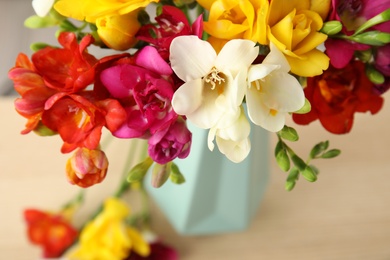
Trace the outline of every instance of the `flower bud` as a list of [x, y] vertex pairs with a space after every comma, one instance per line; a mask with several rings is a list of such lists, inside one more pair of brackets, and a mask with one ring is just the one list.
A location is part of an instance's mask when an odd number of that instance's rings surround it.
[[100, 150], [90, 150], [86, 148], [79, 148], [68, 160], [66, 166], [66, 174], [69, 182], [84, 188], [89, 187], [95, 184], [99, 183], [103, 181], [106, 175], [108, 167], [108, 160], [104, 152]]
[[170, 175], [171, 169], [171, 163], [164, 164], [160, 164], [156, 163], [153, 168], [152, 175], [152, 186], [156, 188], [158, 188], [160, 187], [166, 182]]
[[127, 181], [131, 183], [141, 181], [146, 174], [148, 170], [153, 163], [153, 160], [149, 157], [147, 157], [144, 161], [138, 164], [131, 169], [127, 177]]
[[136, 34], [141, 26], [137, 19], [138, 11], [136, 11], [123, 15], [116, 15], [101, 17], [96, 20], [97, 31], [99, 36], [104, 43], [109, 47], [116, 50], [126, 50], [132, 47], [136, 42], [135, 34]]
[[371, 65], [367, 65], [366, 68], [366, 74], [370, 81], [374, 83], [375, 84], [383, 84], [385, 80], [385, 79], [384, 75], [377, 70], [372, 66]]
[[342, 25], [340, 21], [330, 21], [325, 23], [324, 22], [321, 32], [328, 35], [334, 35], [338, 33], [342, 30]]

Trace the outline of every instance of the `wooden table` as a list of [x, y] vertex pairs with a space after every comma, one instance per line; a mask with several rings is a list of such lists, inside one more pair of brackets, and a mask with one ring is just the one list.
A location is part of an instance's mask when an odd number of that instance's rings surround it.
[[[281, 259], [368, 260], [390, 260], [390, 105], [386, 103], [382, 111], [373, 117], [368, 114], [359, 114], [356, 118], [352, 133], [342, 136], [336, 136], [326, 133], [317, 122], [307, 127], [298, 127], [290, 123], [300, 132], [301, 140], [293, 146], [301, 155], [306, 155], [312, 146], [319, 141], [330, 140], [331, 146], [342, 149], [342, 155], [337, 159], [317, 161], [317, 165], [321, 171], [317, 183], [308, 183], [302, 178], [292, 192], [284, 191], [284, 181], [287, 175], [279, 170], [272, 158], [271, 162], [270, 183], [256, 217], [248, 229], [242, 232], [221, 235], [184, 237], [177, 234], [157, 208], [153, 209], [155, 231], [168, 243], [175, 246], [184, 260], [212, 259]], [[0, 113], [2, 125], [0, 140], [0, 239], [0, 259], [30, 260], [39, 258], [39, 249], [30, 245], [25, 236], [25, 227], [22, 217], [22, 210], [27, 207], [47, 209], [56, 209], [79, 189], [66, 183], [64, 175], [64, 164], [69, 155], [61, 155], [59, 151], [61, 143], [57, 137], [39, 137], [33, 134], [23, 136], [19, 134], [24, 125], [24, 120], [13, 111], [13, 98], [0, 98]], [[86, 210], [78, 215], [80, 221], [85, 219], [87, 211], [95, 207], [99, 200], [110, 194], [115, 186], [121, 167], [120, 158], [112, 158], [110, 172], [104, 183], [88, 190]], [[272, 142], [269, 153], [273, 153], [275, 137], [271, 135]]]

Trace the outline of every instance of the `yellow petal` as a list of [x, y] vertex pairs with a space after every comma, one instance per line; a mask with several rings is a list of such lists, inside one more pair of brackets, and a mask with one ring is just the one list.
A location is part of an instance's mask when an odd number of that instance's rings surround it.
[[230, 21], [226, 20], [220, 20], [216, 21], [210, 22], [205, 22], [203, 23], [204, 27], [204, 30], [215, 37], [223, 39], [227, 39], [240, 38], [241, 34], [248, 29], [248, 26], [243, 25], [239, 24], [234, 24]]
[[127, 232], [133, 244], [132, 246], [132, 250], [136, 252], [138, 254], [144, 257], [148, 256], [150, 253], [150, 248], [149, 244], [145, 241], [141, 234], [135, 229], [130, 227], [128, 227], [127, 230]]
[[330, 9], [331, 5], [331, 0], [311, 0], [310, 6], [310, 10], [311, 10], [317, 13], [321, 16], [322, 20], [324, 20], [326, 19]]
[[77, 20], [84, 20], [85, 16], [84, 11], [83, 13], [85, 2], [78, 0], [60, 0], [53, 5], [54, 9], [59, 13], [64, 16], [76, 19]]
[[327, 38], [327, 35], [318, 32], [314, 32], [312, 33], [302, 41], [299, 44], [293, 51], [295, 54], [300, 55], [310, 51], [316, 48], [323, 43], [324, 43]]
[[320, 51], [315, 49], [298, 58], [296, 58], [289, 56], [285, 56], [289, 63], [291, 67], [291, 72], [297, 75], [305, 77], [310, 77], [322, 74], [324, 69], [325, 70], [329, 67], [329, 59], [327, 55]]
[[256, 13], [257, 17], [253, 30], [251, 38], [246, 38], [256, 42], [257, 42], [263, 45], [267, 45], [268, 44], [267, 35], [267, 22], [268, 16], [269, 4], [268, 0], [263, 0], [259, 1], [260, 2], [260, 6], [255, 6]]
[[295, 15], [295, 10], [293, 10], [281, 20], [273, 26], [271, 28], [271, 32], [274, 37], [280, 42], [284, 45], [285, 45], [287, 49], [291, 50], [292, 45], [293, 25], [293, 19]]
[[219, 0], [197, 0], [197, 3], [201, 5], [201, 6], [207, 10], [210, 10], [212, 5], [213, 5], [214, 1], [215, 2]]
[[287, 15], [294, 9], [299, 10], [305, 10], [309, 9], [310, 5], [310, 0], [272, 0], [270, 4], [270, 11], [268, 21], [268, 25], [272, 26], [276, 23], [282, 19]]

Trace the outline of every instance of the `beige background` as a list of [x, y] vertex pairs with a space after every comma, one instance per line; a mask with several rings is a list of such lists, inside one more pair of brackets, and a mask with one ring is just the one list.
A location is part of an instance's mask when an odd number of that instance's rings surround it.
[[[339, 158], [328, 161], [318, 161], [317, 166], [322, 170], [317, 183], [308, 183], [302, 178], [293, 192], [284, 192], [284, 181], [287, 175], [278, 169], [271, 159], [270, 183], [255, 219], [246, 231], [223, 235], [184, 237], [177, 235], [158, 210], [154, 208], [154, 229], [168, 243], [175, 246], [184, 260], [212, 259], [256, 259], [277, 260], [281, 259], [366, 260], [390, 260], [390, 161], [389, 157], [390, 137], [390, 105], [386, 103], [383, 109], [378, 115], [373, 117], [367, 114], [358, 115], [351, 134], [340, 136], [327, 134], [317, 122], [307, 127], [296, 127], [299, 131], [301, 140], [293, 146], [301, 154], [307, 154], [314, 143], [329, 139], [332, 147], [342, 148], [342, 154]], [[67, 156], [61, 155], [59, 149], [61, 144], [57, 137], [44, 138], [33, 135], [22, 136], [18, 133], [23, 129], [24, 121], [13, 109], [13, 97], [0, 98], [0, 117], [2, 124], [0, 142], [0, 259], [10, 259], [21, 260], [39, 259], [39, 249], [30, 245], [26, 240], [22, 212], [27, 207], [32, 207], [55, 210], [79, 189], [66, 183], [64, 175], [64, 166]], [[22, 20], [32, 13], [30, 1], [16, 0], [11, 1], [0, 0], [0, 28], [3, 36], [0, 42], [0, 94], [8, 91], [9, 82], [6, 78], [7, 69], [14, 63], [14, 59], [19, 50], [29, 53], [28, 47], [31, 42], [53, 37], [48, 31], [31, 31], [23, 28]], [[125, 141], [114, 143], [109, 149], [110, 171], [105, 182], [89, 190], [87, 197], [87, 206], [78, 215], [78, 221], [82, 222], [99, 201], [110, 194], [114, 188], [121, 172], [123, 158], [116, 155], [122, 153]], [[273, 144], [268, 150], [272, 158]], [[271, 135], [272, 145], [275, 141], [275, 136]]]

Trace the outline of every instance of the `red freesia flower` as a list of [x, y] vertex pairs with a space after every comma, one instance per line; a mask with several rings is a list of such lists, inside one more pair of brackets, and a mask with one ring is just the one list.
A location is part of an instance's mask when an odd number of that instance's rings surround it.
[[42, 77], [47, 86], [61, 92], [74, 93], [85, 88], [93, 82], [94, 76], [94, 65], [97, 63], [97, 59], [86, 51], [86, 48], [93, 42], [93, 38], [90, 34], [86, 36], [80, 41], [80, 45], [77, 41], [76, 35], [72, 33], [64, 32], [59, 35], [58, 42], [65, 48], [59, 48], [47, 47], [38, 51], [32, 55], [32, 61], [38, 72]]
[[22, 53], [17, 56], [15, 67], [10, 70], [8, 74], [9, 78], [14, 81], [14, 88], [22, 97], [15, 99], [15, 107], [17, 112], [28, 120], [25, 126], [26, 128], [22, 132], [22, 134], [26, 134], [35, 129], [41, 119], [41, 116], [44, 110], [44, 106], [47, 99], [54, 94], [56, 91], [47, 87], [42, 78], [36, 70], [33, 65], [25, 54]]
[[188, 20], [185, 15], [180, 9], [173, 6], [164, 5], [162, 8], [162, 13], [154, 19], [157, 21], [158, 26], [147, 24], [141, 27], [136, 36], [140, 40], [150, 43], [156, 47], [162, 56], [166, 61], [169, 57], [169, 48], [172, 41], [175, 37], [183, 35], [196, 35], [200, 38], [202, 37], [203, 29], [202, 15], [199, 16], [195, 21], [192, 26], [188, 22]]
[[190, 152], [191, 143], [192, 139], [192, 134], [188, 129], [184, 120], [180, 118], [168, 128], [163, 129], [155, 133], [149, 138], [148, 143], [148, 152], [150, 157], [156, 162], [160, 164], [165, 164], [177, 158], [186, 158]]
[[104, 152], [100, 150], [91, 150], [84, 148], [79, 148], [68, 160], [66, 166], [66, 174], [68, 179], [71, 184], [74, 184], [84, 188], [86, 188], [101, 182], [105, 179], [108, 167], [108, 160]]
[[310, 112], [306, 114], [293, 114], [293, 119], [296, 123], [304, 125], [308, 124], [313, 121], [319, 119], [324, 128], [332, 133], [339, 134], [347, 133], [351, 130], [353, 123], [354, 113], [359, 112], [370, 112], [375, 115], [381, 108], [383, 103], [383, 98], [378, 95], [374, 89], [374, 85], [367, 77], [365, 73], [365, 68], [363, 63], [359, 61], [354, 61], [342, 69], [337, 69], [331, 66], [321, 75], [307, 79], [307, 86], [304, 90], [306, 98], [310, 101], [312, 108]]
[[35, 209], [28, 209], [24, 211], [24, 217], [27, 224], [28, 225], [27, 230], [28, 237], [31, 243], [41, 246], [43, 250], [43, 257], [48, 258], [52, 258], [61, 256], [65, 249], [72, 245], [77, 238], [78, 232], [61, 213], [53, 214]]
[[126, 63], [113, 66], [102, 71], [100, 79], [108, 91], [110, 92], [111, 96], [119, 100], [127, 112], [127, 120], [118, 130], [113, 132], [116, 137], [123, 138], [136, 138], [141, 137], [146, 138], [157, 131], [166, 128], [176, 120], [177, 116], [171, 105], [171, 101], [174, 91], [173, 83], [171, 79], [172, 71], [171, 67], [161, 57], [155, 48], [150, 46], [146, 46], [140, 51], [136, 55], [130, 63]]
[[79, 95], [59, 93], [51, 97], [46, 103], [45, 111], [42, 115], [42, 123], [52, 130], [58, 132], [64, 142], [61, 150], [64, 154], [70, 152], [78, 147], [84, 147], [93, 150], [97, 148], [99, 144], [102, 130], [103, 127], [107, 127], [110, 131], [115, 132], [123, 123], [126, 117], [126, 112], [117, 100], [109, 99], [98, 101], [94, 100], [91, 92], [85, 91]]

